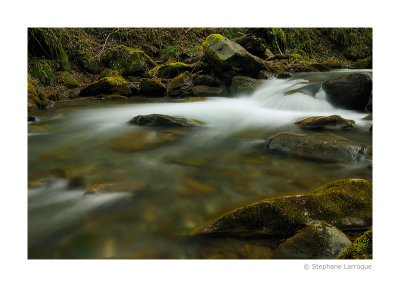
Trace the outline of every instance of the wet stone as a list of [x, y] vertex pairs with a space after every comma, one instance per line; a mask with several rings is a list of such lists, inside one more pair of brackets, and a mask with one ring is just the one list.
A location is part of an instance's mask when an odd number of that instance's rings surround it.
[[188, 119], [183, 117], [171, 116], [159, 114], [151, 114], [147, 115], [139, 115], [133, 118], [129, 122], [129, 124], [141, 126], [166, 127], [196, 127], [202, 124], [200, 121]]
[[114, 183], [98, 183], [88, 186], [86, 194], [95, 194], [110, 193], [125, 192], [132, 193], [140, 191], [145, 189], [148, 185], [146, 182], [138, 181], [130, 181], [132, 182]]
[[294, 123], [304, 129], [345, 129], [352, 128], [355, 126], [355, 122], [356, 121], [352, 120], [345, 119], [337, 115], [333, 115], [329, 116], [321, 116], [309, 117], [299, 121], [298, 121]]

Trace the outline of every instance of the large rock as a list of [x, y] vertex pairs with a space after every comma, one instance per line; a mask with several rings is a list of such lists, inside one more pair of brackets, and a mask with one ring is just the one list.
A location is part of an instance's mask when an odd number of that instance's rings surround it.
[[301, 128], [308, 129], [344, 129], [351, 128], [355, 126], [355, 122], [356, 121], [352, 120], [345, 119], [337, 115], [333, 115], [329, 116], [323, 116], [309, 117], [304, 119], [300, 121], [295, 122], [295, 124], [300, 126]]
[[168, 86], [167, 95], [171, 97], [178, 98], [183, 98], [192, 96], [193, 92], [192, 90], [193, 84], [193, 75], [188, 72], [184, 72], [172, 80]]
[[230, 92], [232, 93], [230, 94], [250, 94], [256, 90], [262, 83], [262, 80], [252, 78], [244, 76], [234, 76], [232, 79]]
[[185, 64], [187, 63], [178, 62], [174, 62], [172, 63], [168, 63], [161, 65], [155, 67], [149, 71], [149, 75], [154, 76], [160, 78], [173, 78], [186, 71], [190, 71], [193, 69], [193, 65]]
[[285, 196], [268, 199], [251, 204], [237, 209], [227, 213], [201, 229], [200, 234], [215, 234], [241, 236], [251, 236], [268, 235], [272, 236], [281, 235], [292, 235], [299, 230], [317, 221], [324, 221], [341, 229], [367, 227], [371, 226], [372, 222], [372, 183], [364, 179], [347, 179], [343, 180], [337, 180], [322, 186], [309, 193], [303, 195]]
[[333, 104], [339, 107], [356, 110], [365, 111], [367, 105], [371, 96], [372, 88], [372, 80], [370, 76], [366, 74], [356, 73], [354, 74], [344, 75], [332, 80], [325, 81], [322, 86], [323, 90], [325, 91], [328, 96], [328, 100]]
[[183, 117], [175, 117], [166, 115], [156, 114], [151, 114], [147, 115], [140, 115], [133, 118], [129, 121], [130, 124], [142, 126], [168, 127], [196, 127], [201, 125], [201, 122], [199, 121], [187, 119]]
[[274, 255], [275, 258], [296, 259], [332, 259], [337, 257], [340, 252], [351, 244], [351, 242], [344, 233], [332, 225], [322, 222], [316, 222], [299, 231], [297, 234], [280, 244]]
[[108, 51], [103, 58], [103, 62], [107, 67], [115, 69], [121, 72], [125, 76], [141, 76], [151, 69], [157, 65], [145, 52], [141, 50], [128, 47], [126, 46], [120, 45], [113, 48]]
[[266, 140], [265, 145], [268, 150], [276, 150], [287, 154], [316, 160], [333, 161], [338, 162], [355, 161], [360, 159], [367, 153], [367, 147], [361, 144], [347, 140], [346, 138], [337, 136], [332, 134], [308, 134], [286, 133], [284, 132], [273, 135]]
[[206, 60], [217, 74], [218, 73], [221, 78], [229, 82], [234, 75], [243, 75], [251, 77], [256, 77], [259, 71], [266, 68], [264, 62], [259, 58], [251, 54], [244, 48], [240, 45], [218, 34], [211, 34], [202, 44]]
[[129, 84], [125, 79], [119, 76], [111, 76], [109, 77], [105, 77], [96, 82], [89, 85], [84, 88], [80, 91], [80, 96], [93, 96], [113, 94], [118, 94], [128, 96], [132, 94]]
[[255, 35], [250, 34], [246, 34], [237, 38], [233, 39], [233, 41], [245, 48], [248, 52], [262, 59], [266, 59], [267, 58], [269, 54], [267, 51], [267, 46], [264, 40], [255, 36]]
[[167, 89], [166, 88], [161, 82], [160, 80], [153, 78], [141, 78], [139, 82], [139, 85], [140, 93], [146, 96], [153, 97], [163, 97], [165, 94]]
[[215, 87], [219, 87], [221, 84], [221, 82], [219, 78], [209, 75], [200, 75], [194, 78], [194, 85], [198, 85]]
[[192, 90], [193, 92], [193, 96], [200, 97], [218, 97], [223, 96], [226, 94], [226, 90], [221, 87], [216, 87], [201, 85], [195, 85], [197, 86], [193, 86]]
[[372, 235], [372, 230], [367, 230], [363, 235], [358, 238], [349, 246], [341, 252], [337, 258], [340, 259], [372, 259], [372, 244], [373, 240]]

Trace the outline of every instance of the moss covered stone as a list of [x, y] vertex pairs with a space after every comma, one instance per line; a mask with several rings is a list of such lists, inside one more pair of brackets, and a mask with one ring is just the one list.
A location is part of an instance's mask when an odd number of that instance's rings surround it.
[[295, 122], [295, 124], [300, 126], [301, 128], [308, 129], [343, 129], [352, 128], [355, 126], [355, 122], [356, 121], [352, 120], [345, 119], [337, 115], [333, 115], [329, 116], [323, 116], [309, 117], [304, 119], [300, 121]]
[[363, 158], [367, 152], [368, 149], [365, 145], [353, 142], [343, 137], [337, 136], [333, 134], [302, 134], [281, 132], [283, 133], [278, 133], [271, 136], [266, 140], [265, 145], [266, 149], [270, 151], [278, 151], [289, 155], [316, 160], [339, 162], [357, 161]]
[[85, 71], [94, 74], [99, 74], [102, 70], [102, 66], [100, 61], [99, 60], [88, 53], [78, 53], [76, 56], [77, 61], [80, 67]]
[[152, 68], [156, 66], [156, 64], [145, 52], [141, 50], [128, 47], [126, 46], [120, 45], [113, 48], [108, 51], [103, 58], [103, 62], [107, 67], [115, 69], [120, 71], [123, 76], [141, 76], [143, 75]]
[[132, 93], [129, 87], [129, 83], [125, 79], [120, 76], [108, 76], [110, 77], [105, 77], [94, 83], [87, 86], [80, 91], [80, 96], [97, 96], [103, 94], [107, 95], [110, 94], [118, 94], [128, 96], [132, 94]]
[[349, 246], [351, 242], [344, 233], [332, 225], [324, 222], [317, 222], [311, 224], [298, 232], [297, 234], [280, 244], [274, 255], [275, 258], [296, 259], [330, 259], [334, 258], [345, 248]]
[[193, 90], [192, 92], [193, 84], [193, 75], [186, 71], [173, 79], [168, 86], [168, 88], [167, 95], [171, 97], [178, 98], [184, 98], [193, 95]]
[[323, 221], [342, 229], [347, 228], [352, 228], [369, 227], [372, 223], [372, 183], [364, 179], [347, 179], [343, 180], [337, 180], [322, 186], [307, 194], [272, 198], [251, 204], [237, 209], [225, 214], [200, 230], [201, 234], [226, 234], [240, 236], [269, 235], [273, 236], [278, 235], [291, 235], [316, 221]]
[[103, 99], [106, 100], [126, 100], [129, 99], [125, 96], [124, 96], [117, 94], [112, 94], [110, 95], [104, 96]]
[[173, 63], [169, 63], [157, 66], [149, 71], [148, 73], [150, 76], [154, 76], [160, 78], [169, 78], [167, 79], [173, 78], [182, 73], [186, 71], [190, 71], [193, 69], [193, 65], [185, 64], [187, 63], [177, 62], [171, 62]]
[[218, 34], [210, 34], [202, 44], [206, 60], [217, 74], [223, 79], [229, 81], [235, 75], [242, 75], [251, 77], [255, 77], [261, 69], [266, 68], [264, 62], [259, 58], [249, 53], [240, 45]]
[[47, 96], [44, 94], [38, 91], [33, 81], [29, 80], [28, 81], [28, 88], [27, 86], [28, 92], [28, 111], [32, 111], [40, 109], [43, 109], [49, 106], [50, 102]]
[[165, 95], [166, 91], [167, 90], [165, 86], [159, 79], [153, 78], [141, 78], [139, 82], [139, 85], [140, 93], [144, 95], [144, 96], [155, 97], [162, 97]]
[[340, 259], [372, 259], [372, 240], [373, 242], [372, 234], [372, 230], [367, 230], [369, 231], [365, 232], [362, 236], [357, 239], [349, 246], [341, 252], [337, 258]]

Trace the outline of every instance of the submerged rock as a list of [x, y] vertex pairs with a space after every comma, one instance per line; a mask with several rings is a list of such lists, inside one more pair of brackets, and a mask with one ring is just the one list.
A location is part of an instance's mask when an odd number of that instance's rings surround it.
[[265, 63], [259, 58], [251, 54], [244, 48], [240, 45], [218, 34], [210, 34], [202, 44], [205, 55], [207, 61], [213, 69], [222, 79], [230, 81], [234, 75], [242, 75], [252, 77], [256, 77], [259, 71], [266, 68]]
[[322, 186], [307, 194], [301, 195], [278, 197], [257, 202], [237, 209], [227, 213], [201, 229], [200, 234], [224, 234], [237, 236], [278, 235], [292, 235], [299, 230], [317, 221], [324, 221], [339, 228], [350, 228], [369, 227], [372, 223], [372, 183], [364, 179], [347, 179], [343, 180], [337, 180]]
[[110, 148], [116, 151], [129, 153], [132, 152], [143, 151], [153, 149], [172, 142], [176, 141], [180, 134], [174, 131], [169, 130], [165, 131], [159, 131], [139, 130], [122, 135], [114, 138], [110, 140], [108, 144]]
[[322, 222], [316, 222], [299, 231], [297, 234], [280, 244], [274, 256], [276, 258], [299, 259], [330, 259], [334, 258], [345, 248], [351, 244], [351, 242], [344, 233], [332, 225]]
[[136, 192], [144, 189], [147, 187], [147, 183], [140, 181], [130, 181], [132, 182], [114, 183], [99, 183], [90, 185], [87, 189], [87, 192], [84, 194], [97, 194], [106, 193], [127, 192]]
[[365, 74], [355, 73], [357, 74], [352, 74], [341, 76], [335, 79], [326, 81], [323, 83], [322, 87], [328, 96], [328, 100], [339, 107], [364, 111], [371, 98], [372, 86], [372, 80], [370, 76]]
[[329, 116], [323, 116], [309, 117], [304, 119], [300, 121], [295, 122], [295, 124], [300, 126], [305, 129], [338, 129], [343, 128], [341, 129], [351, 128], [355, 126], [355, 122], [356, 121], [352, 120], [345, 119], [337, 115], [333, 115]]
[[361, 144], [347, 140], [346, 138], [337, 136], [332, 134], [308, 134], [286, 133], [284, 132], [273, 135], [266, 140], [265, 147], [269, 150], [276, 150], [291, 155], [312, 159], [318, 160], [342, 162], [359, 160], [367, 153], [367, 147]]
[[132, 94], [129, 84], [125, 79], [119, 76], [108, 76], [110, 77], [105, 77], [96, 82], [89, 85], [84, 88], [80, 91], [80, 96], [97, 96], [103, 94], [119, 94], [124, 96], [128, 96]]
[[368, 230], [368, 231], [364, 233], [361, 237], [357, 238], [353, 243], [341, 252], [337, 258], [340, 259], [372, 259], [372, 240], [373, 242], [372, 234], [372, 230]]
[[184, 72], [172, 80], [168, 86], [167, 96], [168, 96], [176, 98], [183, 98], [187, 97], [192, 96], [193, 92], [192, 90], [193, 84], [193, 75], [188, 72]]
[[242, 93], [249, 94], [253, 92], [262, 84], [261, 80], [243, 76], [234, 76], [232, 79], [231, 88], [231, 90], [230, 88], [232, 94], [237, 94]]
[[158, 114], [152, 114], [148, 115], [139, 115], [133, 118], [129, 122], [130, 124], [142, 126], [168, 127], [196, 127], [201, 125], [201, 122], [199, 121], [187, 119], [183, 117], [175, 117], [166, 115]]
[[163, 97], [165, 94], [167, 89], [166, 88], [161, 82], [160, 80], [152, 78], [142, 78], [139, 83], [140, 91], [140, 93], [146, 96], [153, 97]]

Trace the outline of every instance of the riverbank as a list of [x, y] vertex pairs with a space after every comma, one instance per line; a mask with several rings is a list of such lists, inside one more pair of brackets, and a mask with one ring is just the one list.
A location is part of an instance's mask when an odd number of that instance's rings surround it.
[[[109, 88], [97, 90], [95, 96], [106, 99], [114, 99], [142, 95], [163, 97], [164, 96], [180, 97], [197, 96], [229, 96], [238, 92], [254, 90], [257, 85], [257, 79], [264, 79], [278, 76], [287, 78], [291, 72], [299, 72], [324, 71], [343, 68], [372, 68], [372, 29], [346, 29], [340, 28], [322, 29], [293, 28], [289, 29], [273, 28], [253, 29], [237, 28], [148, 29], [108, 28], [77, 28], [73, 29], [59, 28], [30, 28], [28, 32], [28, 111], [52, 107], [57, 101], [67, 98], [79, 97], [83, 88], [107, 77], [119, 77], [119, 83], [126, 81], [129, 86], [125, 91]], [[211, 34], [219, 35], [236, 44], [229, 46], [234, 50], [240, 47], [244, 48], [251, 56], [242, 55], [240, 59], [218, 65], [204, 44]], [[181, 82], [172, 80], [183, 72], [189, 73], [184, 80], [190, 84], [181, 92]], [[253, 67], [251, 72], [234, 68], [235, 65]], [[232, 83], [233, 76], [247, 76], [251, 78], [238, 78]], [[252, 57], [258, 60], [251, 64]]]

